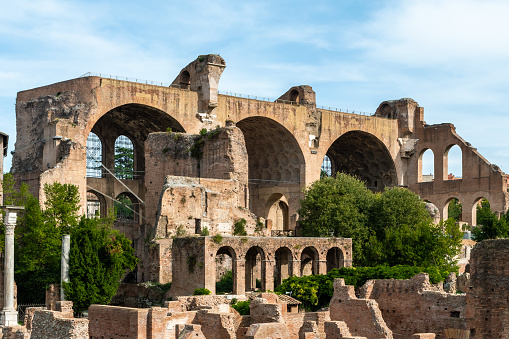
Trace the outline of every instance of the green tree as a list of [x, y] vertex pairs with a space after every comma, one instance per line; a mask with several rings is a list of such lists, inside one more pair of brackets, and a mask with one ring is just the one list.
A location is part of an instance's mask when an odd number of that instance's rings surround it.
[[454, 198], [450, 202], [448, 206], [448, 218], [452, 219], [457, 222], [460, 221], [462, 213], [462, 206], [458, 199]]
[[89, 219], [82, 217], [77, 227], [71, 231], [71, 243], [69, 273], [70, 283], [64, 283], [64, 290], [67, 298], [73, 301], [75, 312], [80, 313], [84, 311], [93, 303], [102, 304], [108, 304], [120, 285], [123, 274], [128, 270], [133, 270], [138, 261], [131, 246], [131, 242], [124, 235], [113, 229], [111, 224], [112, 220], [105, 223], [103, 219]]
[[316, 182], [307, 190], [300, 209], [302, 232], [304, 236], [339, 236], [352, 238], [353, 246], [353, 258], [355, 266], [394, 265], [403, 265], [434, 266], [453, 270], [455, 266], [454, 256], [458, 253], [461, 245], [462, 233], [455, 225], [453, 221], [434, 226], [424, 204], [416, 194], [404, 188], [395, 188], [387, 189], [382, 193], [374, 194], [366, 188], [362, 182], [345, 174], [338, 173], [337, 178], [326, 178]]
[[116, 146], [115, 149], [115, 175], [120, 179], [134, 179], [134, 153], [132, 148], [128, 147], [124, 147]]
[[353, 239], [353, 257], [355, 264], [365, 259], [363, 246], [370, 235], [367, 226], [368, 217], [367, 213], [373, 200], [373, 195], [360, 180], [346, 174], [338, 173], [335, 178], [329, 177], [314, 182], [305, 192], [305, 198], [300, 202], [299, 221], [303, 236], [333, 237], [347, 237]]
[[479, 241], [487, 239], [505, 238], [509, 237], [509, 229], [508, 214], [502, 215], [499, 219], [497, 214], [490, 209], [490, 203], [486, 200], [481, 201], [481, 206], [477, 206], [477, 227], [472, 227], [472, 233], [474, 240]]

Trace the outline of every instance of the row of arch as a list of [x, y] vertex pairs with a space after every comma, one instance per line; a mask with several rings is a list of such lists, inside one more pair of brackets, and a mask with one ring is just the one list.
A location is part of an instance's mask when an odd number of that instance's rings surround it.
[[[442, 180], [452, 180], [463, 178], [462, 153], [461, 147], [456, 144], [450, 144], [445, 150], [442, 156], [443, 158]], [[430, 182], [435, 180], [435, 154], [432, 149], [426, 148], [420, 152], [418, 160], [418, 182]]]
[[[114, 199], [113, 204], [116, 220], [121, 221], [127, 221], [138, 222], [140, 218], [140, 204], [137, 198], [129, 192], [122, 192]], [[89, 190], [87, 193], [87, 218], [102, 217], [107, 217], [107, 204], [105, 196], [93, 190]]]
[[454, 197], [454, 196], [445, 200], [443, 205], [438, 204], [432, 201], [425, 200], [435, 205], [438, 209], [442, 220], [446, 220], [450, 218], [454, 219], [457, 222], [468, 222], [471, 226], [475, 226], [479, 225], [477, 218], [477, 210], [481, 205], [482, 202], [486, 202], [489, 207], [489, 200], [482, 196], [475, 199], [471, 202], [467, 201], [461, 201], [459, 197]]
[[[333, 247], [328, 250], [325, 256], [326, 265], [322, 267], [319, 253], [314, 246], [307, 246], [297, 255], [287, 247], [281, 247], [276, 250], [274, 256], [274, 260], [268, 260], [268, 257], [262, 247], [257, 246], [253, 246], [248, 249], [244, 255], [238, 254], [231, 246], [222, 246], [216, 252], [215, 257], [216, 281], [220, 276], [219, 272], [231, 270], [233, 279], [232, 292], [239, 292], [233, 290], [238, 284], [239, 278], [245, 282], [245, 291], [252, 291], [272, 289], [280, 285], [283, 280], [291, 276], [305, 276], [315, 274], [324, 274], [335, 268], [340, 268], [344, 266], [344, 257], [342, 249], [338, 247]], [[244, 275], [239, 277], [238, 268], [238, 262], [244, 262]], [[268, 279], [273, 278], [273, 284], [268, 285]], [[272, 270], [272, 274], [267, 274], [268, 270]]]

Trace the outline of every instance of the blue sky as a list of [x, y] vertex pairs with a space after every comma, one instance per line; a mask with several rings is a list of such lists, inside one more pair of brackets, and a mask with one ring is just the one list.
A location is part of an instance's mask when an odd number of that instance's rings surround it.
[[[411, 97], [425, 108], [425, 119], [428, 124], [454, 122], [458, 133], [490, 161], [509, 171], [509, 150], [503, 138], [509, 125], [507, 101], [509, 94], [509, 1], [444, 0], [330, 1], [170, 1], [128, 1], [19, 0], [3, 3], [0, 16], [0, 131], [10, 135], [9, 152], [15, 148], [15, 100], [16, 92], [76, 77], [90, 71], [170, 83], [184, 66], [201, 54], [218, 53], [225, 58], [227, 66], [219, 85], [220, 90], [277, 98], [293, 85], [310, 84], [316, 92], [318, 105], [373, 112], [383, 100]], [[10, 169], [11, 157], [5, 159], [5, 172]], [[457, 173], [457, 166], [451, 158], [452, 172]]]

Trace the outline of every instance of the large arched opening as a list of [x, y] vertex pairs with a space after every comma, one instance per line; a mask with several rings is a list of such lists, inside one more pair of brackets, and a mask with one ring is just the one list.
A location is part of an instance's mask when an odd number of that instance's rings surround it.
[[[304, 178], [305, 160], [299, 144], [291, 132], [277, 122], [269, 118], [256, 116], [243, 119], [236, 124], [242, 131], [244, 135], [248, 157], [248, 169], [250, 200], [250, 209], [257, 215], [268, 218], [268, 211], [266, 205], [272, 195], [276, 193], [287, 196], [300, 194]], [[293, 205], [289, 202], [289, 214], [296, 214], [297, 202]], [[295, 221], [291, 219], [289, 227], [293, 230]]]
[[447, 147], [443, 155], [443, 180], [452, 180], [461, 179], [463, 175], [462, 172], [462, 152], [460, 147], [456, 144], [452, 144]]
[[275, 258], [276, 264], [274, 268], [274, 287], [281, 285], [282, 281], [286, 279], [292, 275], [293, 263], [292, 257], [292, 253], [290, 249], [286, 247], [282, 247], [277, 250], [275, 254]]
[[250, 291], [265, 290], [265, 253], [260, 247], [256, 246], [250, 248], [247, 252], [245, 258], [245, 285], [246, 291]]
[[301, 263], [300, 272], [301, 276], [314, 275], [319, 273], [319, 264], [318, 251], [312, 246], [310, 246], [305, 248], [301, 254]]
[[215, 283], [216, 290], [216, 294], [230, 294], [234, 292], [234, 283], [237, 278], [236, 269], [234, 264], [236, 260], [236, 255], [234, 249], [228, 246], [222, 246], [216, 253], [215, 259], [216, 271], [216, 285]]
[[331, 165], [331, 173], [333, 174], [340, 172], [356, 176], [366, 183], [367, 187], [374, 191], [380, 191], [387, 187], [391, 187], [397, 185], [397, 175], [395, 166], [392, 157], [384, 144], [377, 138], [371, 134], [361, 131], [351, 131], [344, 134], [334, 141], [327, 151], [326, 156], [330, 159]]
[[87, 188], [104, 196], [106, 202], [102, 213], [112, 209], [119, 194], [126, 191], [134, 205], [136, 212], [133, 216], [122, 216], [122, 222], [116, 221], [115, 226], [120, 229], [125, 227], [121, 224], [125, 221], [142, 223], [144, 210], [142, 203], [145, 198], [144, 180], [145, 162], [145, 141], [150, 133], [165, 131], [169, 129], [180, 132], [185, 132], [181, 124], [165, 112], [150, 106], [138, 104], [125, 104], [112, 109], [104, 114], [92, 127], [87, 140]]
[[327, 253], [326, 259], [327, 265], [327, 273], [333, 269], [338, 268], [338, 269], [343, 267], [344, 260], [344, 256], [342, 251], [341, 249], [337, 247], [332, 247], [334, 248], [329, 249]]

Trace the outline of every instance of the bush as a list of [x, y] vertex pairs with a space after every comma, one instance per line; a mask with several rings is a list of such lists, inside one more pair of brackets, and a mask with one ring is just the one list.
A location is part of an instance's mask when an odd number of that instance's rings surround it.
[[193, 291], [193, 295], [210, 295], [211, 293], [211, 291], [205, 288], [198, 288]]
[[216, 294], [220, 294], [231, 293], [233, 292], [233, 278], [232, 271], [228, 270], [221, 278], [220, 280], [216, 282]]
[[442, 271], [435, 267], [426, 268], [411, 266], [401, 265], [392, 267], [385, 266], [348, 268], [334, 269], [325, 275], [315, 275], [300, 277], [292, 277], [285, 279], [281, 285], [276, 288], [276, 292], [281, 293], [291, 292], [291, 296], [302, 302], [303, 307], [307, 310], [314, 311], [328, 306], [333, 294], [333, 283], [334, 279], [339, 278], [345, 279], [345, 284], [354, 286], [357, 288], [361, 287], [367, 280], [374, 279], [409, 279], [422, 272], [429, 274], [431, 283], [435, 284], [444, 280], [450, 272]]
[[246, 231], [245, 226], [247, 222], [244, 218], [241, 219], [236, 221], [234, 225], [234, 228], [233, 235], [240, 236], [247, 236], [247, 232]]
[[231, 307], [238, 311], [241, 315], [249, 315], [250, 313], [250, 300], [237, 302], [234, 303], [233, 299], [232, 302]]

